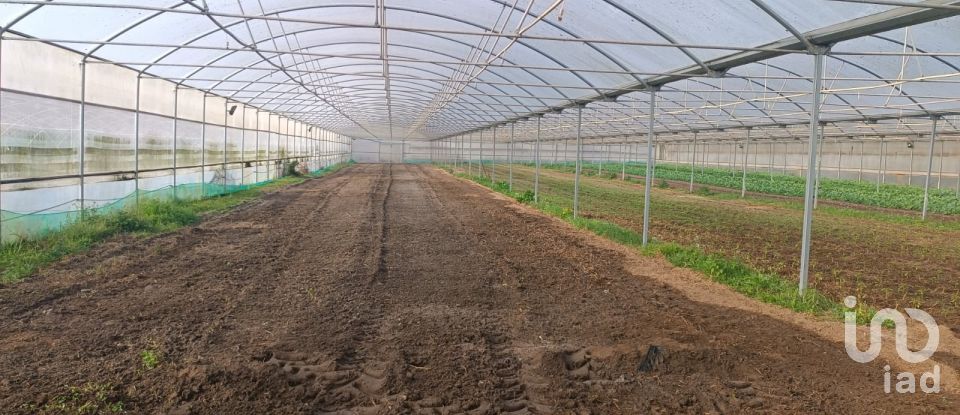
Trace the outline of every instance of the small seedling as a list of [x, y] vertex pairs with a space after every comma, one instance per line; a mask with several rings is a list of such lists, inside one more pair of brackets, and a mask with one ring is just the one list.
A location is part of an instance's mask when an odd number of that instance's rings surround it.
[[144, 369], [151, 370], [157, 367], [160, 363], [161, 358], [159, 352], [151, 349], [145, 349], [140, 354], [141, 362]]

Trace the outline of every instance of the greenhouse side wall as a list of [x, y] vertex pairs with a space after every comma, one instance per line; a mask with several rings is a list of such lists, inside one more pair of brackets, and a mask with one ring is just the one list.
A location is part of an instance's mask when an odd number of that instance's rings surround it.
[[80, 218], [79, 211], [106, 211], [128, 206], [143, 198], [196, 198], [230, 192], [275, 179], [284, 173], [287, 164], [296, 161], [312, 172], [349, 158], [352, 139], [272, 113], [160, 79], [139, 76], [135, 70], [95, 61], [81, 65], [81, 54], [38, 42], [3, 40], [0, 59], [0, 236], [4, 242], [38, 235]]

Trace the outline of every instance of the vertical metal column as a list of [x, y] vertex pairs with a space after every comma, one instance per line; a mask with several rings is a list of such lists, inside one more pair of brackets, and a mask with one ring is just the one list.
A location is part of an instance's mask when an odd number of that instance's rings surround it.
[[[880, 166], [880, 183], [885, 184], [886, 168], [886, 149], [887, 147], [884, 136], [881, 136], [881, 143]], [[878, 189], [879, 191], [879, 184]]]
[[818, 160], [815, 167], [816, 173], [815, 189], [813, 206], [816, 210], [818, 206], [819, 194], [821, 186], [822, 166], [822, 162], [823, 158], [822, 153], [825, 142], [825, 124], [822, 122], [819, 128], [818, 143], [819, 148], [818, 151]]
[[692, 146], [692, 160], [690, 178], [689, 188], [689, 192], [693, 192], [694, 186], [694, 177], [696, 165], [696, 152], [697, 146], [698, 132], [694, 130], [694, 136]]
[[651, 192], [654, 170], [654, 158], [653, 149], [655, 113], [656, 107], [656, 93], [658, 89], [649, 89], [649, 96], [648, 132], [647, 141], [647, 153], [645, 181], [643, 214], [642, 237], [642, 246], [646, 247], [649, 240], [649, 224], [650, 214]]
[[859, 162], [858, 179], [858, 183], [862, 182], [863, 170], [864, 162], [863, 164], [864, 154], [864, 142], [861, 138], [860, 145], [860, 158]]
[[140, 151], [140, 102], [142, 74], [138, 72], [137, 77], [135, 107], [135, 120], [134, 143], [134, 176], [135, 190], [134, 194], [135, 198], [135, 207], [139, 207], [140, 201], [139, 171]]
[[240, 168], [241, 172], [240, 177], [240, 182], [241, 188], [245, 183], [246, 170], [245, 140], [246, 131], [245, 118], [246, 109], [245, 105], [241, 109], [241, 137], [240, 160]]
[[261, 160], [259, 150], [260, 125], [259, 121], [260, 117], [259, 116], [260, 112], [259, 108], [256, 109], [255, 124], [255, 153], [254, 162], [255, 170], [254, 174], [255, 178], [255, 183], [259, 183], [260, 181], [259, 173], [260, 171]]
[[582, 114], [583, 105], [577, 104], [577, 111], [576, 142], [575, 180], [574, 185], [573, 212], [573, 218], [576, 219], [579, 213], [579, 195], [580, 179], [582, 164]]
[[625, 181], [625, 173], [627, 158], [627, 154], [625, 153], [626, 147], [626, 143], [627, 137], [623, 137], [620, 143], [619, 150], [621, 161], [621, 181]]
[[773, 180], [774, 170], [775, 148], [775, 143], [771, 140], [769, 147], [768, 160], [769, 158], [768, 167], [768, 174], [771, 181]]
[[478, 168], [478, 176], [483, 177], [484, 173], [483, 162], [483, 131], [482, 128], [479, 132], [479, 138], [478, 136], [479, 145]]
[[885, 148], [884, 136], [880, 136], [880, 156], [878, 162], [877, 171], [876, 188], [876, 192], [879, 192], [881, 184], [883, 181], [884, 150]]
[[599, 146], [600, 146], [600, 150], [599, 152], [600, 154], [598, 166], [598, 171], [597, 175], [600, 176], [602, 175], [602, 171], [604, 154], [604, 139], [605, 138], [601, 137]]
[[935, 143], [938, 131], [938, 125], [939, 117], [935, 116], [932, 119], [931, 135], [929, 142], [929, 149], [926, 178], [924, 185], [924, 193], [922, 211], [922, 219], [925, 220], [927, 216], [929, 200], [929, 190], [931, 178], [933, 162], [933, 156], [935, 148]]
[[227, 184], [227, 162], [228, 134], [229, 126], [228, 128], [229, 107], [229, 101], [225, 98], [224, 115], [224, 130], [223, 139], [222, 176], [222, 182], [221, 195], [226, 194]]
[[207, 94], [203, 93], [202, 109], [201, 136], [201, 198], [206, 197], [206, 144], [206, 137], [205, 133], [206, 129], [206, 112]]
[[536, 115], [536, 131], [535, 154], [535, 167], [534, 190], [534, 201], [539, 203], [539, 180], [541, 164], [540, 148], [541, 130], [541, 123], [542, 115]]
[[741, 192], [741, 198], [744, 198], [746, 193], [747, 167], [749, 155], [749, 150], [752, 128], [746, 128], [746, 137], [744, 151], [744, 159], [742, 169]]
[[497, 145], [497, 130], [498, 126], [494, 124], [492, 135], [492, 147], [493, 145], [492, 154], [491, 181], [492, 183], [496, 184], [496, 169], [497, 157], [496, 153]]
[[85, 115], [86, 109], [86, 63], [85, 58], [80, 62], [81, 67], [80, 110], [79, 132], [80, 136], [79, 153], [79, 184], [80, 218], [82, 221], [85, 216], [85, 176], [86, 168], [85, 164], [86, 148], [86, 119]]
[[178, 199], [177, 194], [178, 191], [177, 186], [177, 163], [178, 141], [178, 118], [179, 84], [174, 87], [174, 100], [173, 123], [173, 197], [175, 201]]
[[513, 188], [513, 171], [514, 155], [515, 123], [512, 123], [510, 127], [510, 139], [509, 156], [508, 163], [509, 161], [508, 172], [508, 187], [511, 192]]
[[825, 51], [817, 48], [814, 52], [814, 67], [813, 94], [810, 124], [808, 159], [808, 167], [805, 189], [805, 195], [801, 249], [801, 260], [799, 280], [799, 294], [803, 296], [808, 286], [809, 266], [814, 202], [815, 186], [815, 167], [817, 163], [818, 137], [818, 130], [820, 126], [820, 111], [824, 56]]
[[842, 145], [840, 142], [840, 138], [838, 135], [836, 142], [838, 147], [837, 178], [837, 179], [841, 179], [842, 159]]
[[270, 158], [271, 139], [272, 123], [272, 114], [268, 112], [267, 139], [265, 156], [266, 158], [266, 180], [270, 180], [271, 166], [272, 162]]

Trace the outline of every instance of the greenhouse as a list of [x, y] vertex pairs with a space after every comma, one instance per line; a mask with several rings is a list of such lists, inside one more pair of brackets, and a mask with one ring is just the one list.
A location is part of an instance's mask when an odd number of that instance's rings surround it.
[[960, 411], [960, 8], [956, 0], [255, 0], [0, 0], [0, 413], [337, 414], [952, 413]]

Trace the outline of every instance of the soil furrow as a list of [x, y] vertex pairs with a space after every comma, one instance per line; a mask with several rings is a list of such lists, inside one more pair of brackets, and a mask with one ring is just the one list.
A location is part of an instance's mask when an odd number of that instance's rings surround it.
[[[841, 343], [749, 307], [729, 308], [694, 301], [661, 281], [679, 272], [661, 261], [620, 249], [431, 167], [403, 165], [356, 165], [330, 176], [284, 190], [189, 229], [149, 239], [122, 238], [55, 265], [21, 284], [0, 288], [0, 413], [61, 413], [54, 406], [64, 404], [68, 411], [119, 401], [129, 413], [213, 414], [226, 413], [334, 414], [659, 413], [797, 413], [956, 412], [953, 394], [883, 394], [882, 361], [859, 365], [848, 358]], [[158, 354], [156, 367], [145, 367], [141, 356], [146, 350]], [[704, 284], [705, 295], [732, 295]]]

